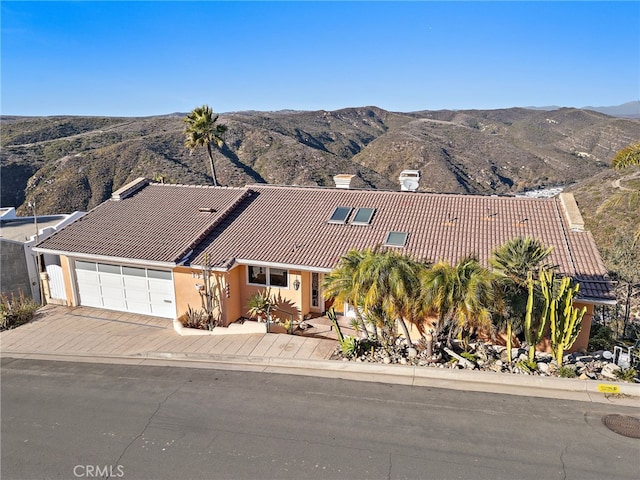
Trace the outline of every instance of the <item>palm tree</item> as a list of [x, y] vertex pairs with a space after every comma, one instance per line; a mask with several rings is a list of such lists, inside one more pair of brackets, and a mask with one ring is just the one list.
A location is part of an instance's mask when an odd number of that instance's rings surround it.
[[439, 336], [448, 327], [447, 343], [450, 345], [453, 334], [457, 331], [470, 333], [474, 331], [481, 331], [488, 332], [492, 329], [491, 316], [491, 307], [495, 304], [496, 296], [494, 277], [490, 271], [481, 265], [475, 256], [470, 255], [462, 259], [454, 266], [445, 261], [440, 261], [425, 271], [419, 276], [423, 291], [420, 300], [423, 311], [431, 310], [438, 313], [438, 321], [436, 335]]
[[640, 143], [636, 143], [628, 146], [618, 151], [612, 160], [612, 167], [617, 170], [623, 169], [628, 167], [632, 165], [640, 165]]
[[217, 124], [218, 115], [214, 115], [212, 110], [207, 104], [194, 109], [186, 116], [184, 120], [186, 124], [185, 131], [185, 146], [193, 153], [198, 147], [206, 147], [210, 163], [211, 174], [214, 186], [218, 186], [218, 182], [214, 165], [211, 143], [215, 143], [218, 148], [221, 148], [224, 142], [223, 135], [227, 129], [226, 125]]
[[534, 274], [552, 251], [554, 247], [545, 247], [543, 243], [530, 237], [518, 237], [508, 241], [503, 245], [494, 250], [489, 262], [498, 278], [498, 282], [505, 301], [504, 322], [506, 329], [507, 350], [508, 360], [511, 361], [511, 342], [514, 329], [518, 331], [521, 327], [526, 314], [528, 297], [529, 297], [527, 276]]
[[354, 276], [367, 252], [353, 249], [341, 258], [337, 267], [324, 277], [323, 286], [324, 296], [328, 299], [332, 299], [340, 304], [347, 303], [355, 307], [356, 318], [364, 335], [368, 337], [368, 330], [364, 319], [362, 315], [362, 307], [361, 292], [355, 289], [354, 280]]
[[415, 261], [408, 256], [391, 251], [379, 252], [369, 250], [369, 254], [364, 257], [354, 277], [355, 286], [364, 294], [362, 305], [365, 311], [372, 310], [379, 307], [393, 323], [398, 322], [408, 343], [412, 343], [406, 322], [417, 323], [419, 322], [415, 306], [420, 291], [419, 274], [424, 265]]
[[415, 306], [420, 291], [419, 272], [424, 266], [408, 257], [391, 251], [381, 252], [376, 249], [367, 249], [363, 251], [352, 250], [342, 258], [337, 268], [325, 276], [324, 285], [325, 296], [341, 302], [348, 302], [355, 307], [358, 318], [364, 326], [365, 318], [372, 322], [376, 331], [378, 327], [388, 331], [397, 321], [400, 326], [407, 341], [411, 343], [410, 335], [405, 321], [419, 324], [420, 318]]

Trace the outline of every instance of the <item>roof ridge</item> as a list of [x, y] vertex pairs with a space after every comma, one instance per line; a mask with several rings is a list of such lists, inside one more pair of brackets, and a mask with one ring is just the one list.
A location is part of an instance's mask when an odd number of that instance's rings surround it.
[[226, 219], [231, 212], [245, 199], [254, 193], [253, 190], [247, 188], [243, 188], [244, 192], [236, 200], [230, 204], [216, 217], [212, 223], [208, 225], [195, 235], [189, 244], [174, 258], [174, 262], [178, 262], [181, 260], [190, 252], [215, 228], [225, 219]]
[[577, 271], [576, 264], [572, 251], [569, 240], [567, 229], [565, 226], [565, 221], [569, 221], [562, 213], [560, 204], [561, 200], [559, 198], [553, 197], [556, 201], [554, 202], [555, 208], [555, 212], [559, 220], [559, 222], [562, 231], [563, 245], [566, 251], [572, 270], [569, 275], [573, 277]]
[[203, 185], [195, 184], [175, 184], [167, 183], [153, 182], [148, 184], [148, 186], [171, 187], [191, 188], [202, 189], [207, 189], [230, 190], [244, 190], [248, 187], [224, 186]]
[[386, 194], [413, 195], [417, 195], [439, 197], [480, 198], [488, 198], [511, 199], [521, 201], [529, 201], [548, 202], [556, 197], [526, 197], [513, 194], [500, 194], [496, 193], [490, 194], [469, 194], [449, 192], [440, 193], [438, 192], [412, 192], [396, 190], [384, 189], [354, 188], [340, 188], [333, 186], [307, 185], [293, 185], [279, 184], [255, 183], [246, 185], [247, 188], [279, 189], [288, 190], [308, 190], [329, 191], [352, 192], [379, 193]]

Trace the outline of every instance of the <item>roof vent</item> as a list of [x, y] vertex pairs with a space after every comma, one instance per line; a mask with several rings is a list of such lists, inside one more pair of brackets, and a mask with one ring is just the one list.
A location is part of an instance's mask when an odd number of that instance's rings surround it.
[[132, 195], [132, 194], [145, 187], [149, 182], [146, 178], [140, 177], [135, 180], [125, 185], [119, 189], [112, 193], [111, 200], [118, 201], [122, 200]]
[[565, 217], [568, 221], [570, 230], [576, 232], [581, 232], [585, 230], [584, 222], [576, 201], [572, 193], [564, 192], [559, 194], [559, 197]]
[[345, 174], [338, 174], [333, 177], [335, 184], [336, 188], [349, 189], [352, 187], [351, 182], [352, 184], [352, 179], [357, 175]]
[[420, 170], [403, 170], [400, 174], [399, 179], [400, 183], [401, 191], [407, 191], [414, 192], [418, 189], [421, 176]]

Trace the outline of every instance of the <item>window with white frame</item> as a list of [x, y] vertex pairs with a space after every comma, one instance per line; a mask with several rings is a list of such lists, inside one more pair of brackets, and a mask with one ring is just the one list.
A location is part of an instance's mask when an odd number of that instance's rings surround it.
[[269, 267], [247, 265], [248, 274], [248, 284], [288, 288], [288, 270], [284, 269]]

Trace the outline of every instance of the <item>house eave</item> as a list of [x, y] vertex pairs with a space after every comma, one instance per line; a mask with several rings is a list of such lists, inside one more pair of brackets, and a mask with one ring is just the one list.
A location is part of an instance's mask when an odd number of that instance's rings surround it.
[[317, 272], [324, 273], [328, 273], [332, 271], [332, 268], [319, 267], [315, 267], [307, 265], [293, 264], [289, 263], [273, 262], [260, 261], [248, 259], [237, 258], [235, 263], [243, 265], [253, 265], [258, 266], [278, 268], [290, 270], [300, 270]]
[[591, 297], [577, 297], [576, 300], [577, 302], [593, 305], [605, 305], [610, 306], [617, 305], [617, 300], [613, 299], [606, 299]]
[[141, 259], [107, 256], [74, 252], [48, 249], [38, 247], [34, 247], [33, 250], [41, 254], [62, 255], [74, 259], [101, 262], [108, 262], [120, 264], [127, 264], [141, 266], [150, 266], [164, 268], [173, 268], [178, 265], [174, 262], [167, 262]]

